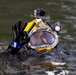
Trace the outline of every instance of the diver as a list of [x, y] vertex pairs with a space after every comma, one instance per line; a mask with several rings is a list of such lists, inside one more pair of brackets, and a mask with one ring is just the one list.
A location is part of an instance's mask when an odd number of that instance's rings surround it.
[[9, 54], [14, 55], [18, 53], [23, 46], [27, 46], [26, 47], [29, 51], [29, 49], [33, 49], [38, 51], [47, 50], [52, 50], [52, 48], [53, 48], [57, 45], [59, 41], [58, 40], [58, 33], [56, 33], [60, 31], [60, 23], [59, 22], [55, 23], [57, 24], [55, 28], [52, 28], [50, 24], [46, 22], [43, 22], [42, 17], [45, 16], [45, 10], [42, 8], [37, 8], [39, 9], [35, 9], [34, 12], [34, 18], [31, 22], [25, 23], [23, 26], [21, 21], [20, 21], [15, 24], [12, 26], [12, 30], [14, 34], [14, 36], [6, 51], [5, 52]]

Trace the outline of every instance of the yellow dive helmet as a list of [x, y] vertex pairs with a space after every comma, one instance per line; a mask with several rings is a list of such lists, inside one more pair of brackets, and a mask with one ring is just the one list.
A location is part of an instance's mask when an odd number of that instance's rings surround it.
[[24, 31], [28, 32], [29, 29], [34, 22], [36, 24], [32, 29], [28, 35], [30, 36], [30, 40], [28, 44], [29, 47], [38, 51], [45, 50], [52, 50], [58, 43], [59, 42], [57, 33], [54, 31], [52, 31], [51, 27], [47, 24], [42, 21], [42, 19], [36, 19], [28, 23], [26, 29], [25, 27]]

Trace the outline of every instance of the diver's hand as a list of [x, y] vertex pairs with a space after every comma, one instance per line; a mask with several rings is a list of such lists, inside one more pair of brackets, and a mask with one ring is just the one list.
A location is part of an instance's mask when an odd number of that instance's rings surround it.
[[29, 43], [27, 42], [28, 34], [27, 32], [24, 32], [24, 28], [26, 27], [27, 23], [26, 23], [23, 25], [21, 25], [21, 21], [17, 22], [14, 26], [13, 24], [12, 28], [14, 35], [13, 40], [14, 42], [22, 45], [22, 47], [25, 43]]
[[28, 39], [29, 39], [27, 32], [25, 32], [23, 31], [26, 25], [26, 23], [23, 27], [23, 24], [21, 27], [21, 21], [18, 22], [12, 26], [12, 28], [14, 35], [12, 42], [10, 43], [6, 51], [8, 53], [13, 54], [11, 55], [17, 54], [20, 49], [21, 49], [24, 44], [28, 43]]

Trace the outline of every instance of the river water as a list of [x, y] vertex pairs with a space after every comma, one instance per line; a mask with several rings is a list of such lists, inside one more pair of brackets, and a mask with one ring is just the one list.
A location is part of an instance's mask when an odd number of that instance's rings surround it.
[[[23, 53], [24, 49], [20, 54], [13, 56], [9, 56], [4, 54], [4, 55], [0, 57], [1, 58], [0, 61], [0, 75], [76, 75], [76, 39], [75, 41], [76, 37], [76, 0], [58, 0], [60, 1], [56, 0], [56, 1], [54, 0], [50, 1], [52, 0], [47, 0], [46, 4], [49, 8], [52, 7], [50, 12], [49, 14], [51, 18], [51, 21], [59, 21], [61, 24], [61, 29], [59, 37], [60, 41], [58, 46], [57, 49], [54, 50], [49, 52], [44, 52], [46, 51], [39, 53], [31, 51], [30, 54], [26, 54], [24, 51]], [[57, 65], [57, 63], [55, 64], [54, 62], [62, 62], [62, 63], [65, 62], [65, 65], [60, 65], [62, 64]], [[57, 9], [52, 9], [55, 7]], [[53, 62], [51, 61], [55, 61]]]

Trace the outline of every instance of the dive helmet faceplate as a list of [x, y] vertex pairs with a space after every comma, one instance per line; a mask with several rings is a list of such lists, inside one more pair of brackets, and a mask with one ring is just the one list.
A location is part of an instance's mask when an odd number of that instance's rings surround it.
[[28, 42], [29, 47], [38, 51], [45, 50], [52, 50], [58, 43], [59, 42], [57, 33], [54, 31], [52, 31], [52, 30], [47, 24], [43, 24], [45, 23], [40, 19], [36, 19], [37, 23], [38, 22], [35, 28], [31, 30], [30, 34], [29, 32], [30, 39], [29, 44]]

